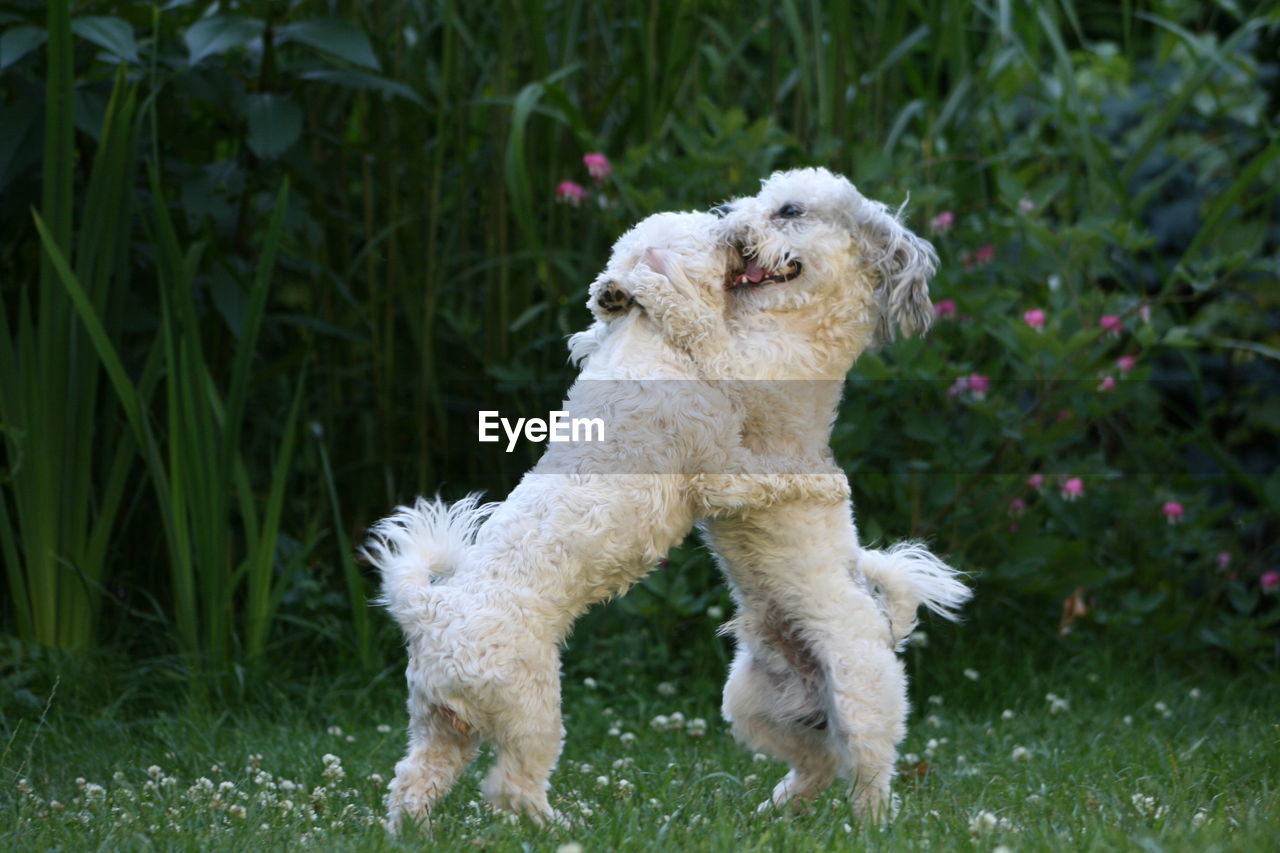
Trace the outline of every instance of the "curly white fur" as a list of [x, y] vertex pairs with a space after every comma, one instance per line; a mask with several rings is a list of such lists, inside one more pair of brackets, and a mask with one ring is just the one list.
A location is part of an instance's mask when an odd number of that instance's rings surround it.
[[[919, 545], [907, 543], [880, 552], [859, 547], [851, 504], [831, 505], [801, 499], [704, 521], [702, 528], [731, 587], [740, 612], [727, 628], [739, 641], [724, 695], [724, 712], [741, 741], [791, 763], [791, 771], [778, 783], [767, 806], [813, 797], [839, 776], [848, 779], [857, 814], [886, 816], [897, 742], [905, 735], [906, 672], [894, 653], [921, 604], [947, 617], [969, 596], [956, 573]], [[745, 441], [752, 450], [822, 463], [830, 459], [829, 438], [846, 373], [864, 349], [891, 340], [895, 324], [907, 335], [924, 333], [933, 314], [926, 285], [937, 263], [933, 247], [908, 231], [885, 205], [865, 198], [846, 180], [822, 168], [773, 174], [756, 197], [737, 199], [724, 206], [723, 241], [742, 252], [747, 271], [730, 293], [726, 316], [730, 344], [715, 356], [693, 353], [708, 376], [761, 380], [743, 390]], [[769, 274], [797, 270], [799, 274], [771, 281]], [[867, 587], [867, 575], [882, 592], [878, 597]]]
[[[622, 592], [642, 576], [691, 530], [695, 518], [805, 497], [817, 504], [847, 502], [847, 484], [842, 477], [809, 472], [802, 476], [765, 454], [755, 455], [741, 445], [742, 409], [715, 384], [699, 380], [696, 366], [680, 346], [703, 350], [711, 316], [723, 316], [728, 249], [716, 240], [717, 221], [708, 214], [661, 214], [643, 222], [617, 242], [608, 267], [592, 287], [592, 308], [607, 317], [571, 344], [583, 367], [565, 405], [577, 415], [605, 417], [608, 441], [554, 444], [501, 504], [481, 506], [475, 495], [452, 506], [422, 499], [376, 525], [364, 552], [383, 576], [383, 601], [403, 628], [408, 646], [409, 748], [390, 785], [388, 826], [394, 830], [404, 818], [423, 819], [474, 756], [481, 739], [497, 745], [498, 757], [481, 788], [492, 805], [542, 821], [555, 817], [547, 798], [548, 780], [562, 747], [558, 648], [578, 615], [591, 604]], [[665, 307], [687, 327], [666, 337], [651, 316]], [[639, 310], [620, 295], [623, 286], [644, 294], [651, 310]], [[676, 279], [655, 272], [645, 261], [659, 265]], [[693, 281], [707, 282], [692, 301]]]

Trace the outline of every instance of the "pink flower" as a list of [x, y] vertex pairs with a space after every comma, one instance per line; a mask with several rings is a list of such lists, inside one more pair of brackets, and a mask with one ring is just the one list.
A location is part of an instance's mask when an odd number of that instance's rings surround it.
[[950, 318], [956, 316], [957, 308], [955, 301], [951, 299], [946, 299], [935, 303], [934, 308], [935, 314], [937, 318], [942, 319]]
[[612, 173], [612, 168], [608, 158], [602, 153], [588, 153], [583, 155], [583, 162], [592, 178], [599, 184]]
[[1035, 209], [1035, 204], [1029, 197], [1025, 196], [1018, 202], [1018, 208], [1023, 214], [1027, 214], [1031, 212]]
[[1055, 419], [1060, 423], [1069, 421], [1073, 419], [1074, 415], [1072, 411], [1067, 409], [1063, 409], [1058, 412]]
[[984, 399], [987, 391], [989, 390], [990, 381], [988, 377], [977, 373], [973, 373], [968, 377], [967, 384], [968, 389], [976, 399]]
[[1121, 372], [1126, 373], [1132, 371], [1136, 365], [1137, 360], [1136, 356], [1126, 355], [1118, 358], [1116, 362], [1116, 366]]
[[986, 244], [975, 250], [973, 257], [974, 263], [979, 265], [989, 263], [995, 258], [996, 252], [996, 247], [992, 244]]
[[1037, 473], [1029, 476], [1026, 482], [1029, 487], [1038, 492], [1042, 491], [1044, 486], [1045, 480], [1044, 475]]
[[1038, 331], [1042, 331], [1045, 321], [1046, 315], [1042, 309], [1031, 309], [1024, 312], [1023, 319], [1028, 325]]
[[1271, 592], [1280, 589], [1280, 571], [1272, 570], [1261, 575], [1260, 580], [1260, 586], [1264, 592]]
[[1216, 557], [1216, 561], [1219, 571], [1226, 571], [1230, 566], [1232, 559], [1230, 552], [1222, 551]]
[[954, 223], [955, 219], [953, 212], [949, 211], [943, 211], [931, 220], [930, 225], [932, 231], [939, 234], [944, 234], [951, 228]]
[[1116, 386], [1115, 378], [1109, 375], [1103, 378], [1097, 390], [1100, 392], [1107, 392], [1113, 390]]
[[1098, 322], [1100, 326], [1110, 337], [1118, 337], [1123, 328], [1123, 323], [1120, 317], [1116, 315], [1103, 315]]
[[1063, 481], [1060, 486], [1060, 492], [1063, 499], [1069, 502], [1073, 502], [1084, 496], [1084, 489], [1082, 480], [1078, 477], [1073, 477]]
[[1010, 516], [1019, 517], [1025, 512], [1026, 506], [1025, 502], [1020, 498], [1016, 498], [1011, 501], [1008, 511]]
[[581, 205], [588, 195], [587, 191], [580, 185], [572, 181], [566, 181], [561, 182], [557, 187], [555, 193], [557, 201], [569, 204], [576, 207]]
[[1162, 512], [1170, 525], [1177, 524], [1182, 518], [1184, 511], [1183, 507], [1180, 503], [1173, 501], [1169, 501], [1163, 504]]

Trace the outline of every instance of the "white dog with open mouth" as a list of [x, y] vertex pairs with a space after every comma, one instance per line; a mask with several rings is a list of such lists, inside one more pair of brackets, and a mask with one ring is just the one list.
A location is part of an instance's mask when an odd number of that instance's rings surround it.
[[[724, 712], [739, 739], [792, 765], [765, 806], [814, 797], [839, 775], [849, 781], [855, 810], [859, 815], [885, 816], [897, 745], [905, 734], [907, 675], [895, 652], [912, 629], [919, 605], [950, 618], [970, 594], [955, 572], [915, 542], [877, 551], [860, 548], [850, 502], [835, 505], [801, 499], [758, 507], [703, 522], [702, 528], [732, 589], [740, 613], [727, 627], [739, 642], [724, 695]], [[744, 442], [757, 452], [787, 456], [819, 468], [830, 461], [829, 438], [847, 371], [865, 348], [892, 339], [895, 324], [907, 335], [924, 333], [933, 316], [926, 285], [937, 260], [931, 246], [907, 230], [885, 205], [865, 198], [847, 180], [820, 168], [774, 174], [756, 195], [721, 206], [723, 239], [742, 253], [741, 268], [732, 273], [723, 329], [700, 328], [701, 351], [690, 351], [708, 377], [759, 380], [737, 384], [734, 395], [744, 403]], [[674, 324], [663, 327], [674, 340], [689, 340], [688, 330]]]
[[[740, 611], [729, 627], [739, 643], [724, 694], [724, 712], [741, 740], [792, 765], [766, 805], [811, 798], [840, 776], [848, 781], [857, 814], [882, 817], [887, 813], [897, 745], [904, 735], [907, 711], [905, 670], [894, 652], [911, 631], [920, 604], [948, 618], [971, 595], [956, 573], [918, 544], [908, 543], [881, 551], [860, 548], [851, 505], [833, 506], [801, 500], [706, 521], [703, 529], [731, 586]], [[788, 358], [743, 360], [760, 380], [820, 380], [821, 394], [807, 394], [809, 430], [803, 433], [758, 429], [748, 409], [746, 441], [755, 451], [824, 459], [846, 372], [865, 348], [892, 340], [895, 324], [908, 336], [926, 332], [933, 315], [927, 287], [937, 261], [932, 247], [906, 229], [885, 205], [863, 197], [848, 180], [822, 169], [803, 169], [772, 175], [756, 197], [735, 200], [722, 209], [727, 238], [742, 249], [747, 264], [733, 282], [740, 297], [728, 303], [751, 308], [733, 334], [752, 352], [765, 337]], [[787, 323], [773, 322], [778, 305], [789, 307]]]
[[[619, 594], [650, 570], [703, 516], [800, 498], [808, 505], [844, 505], [848, 486], [839, 472], [810, 469], [811, 477], [779, 476], [786, 467], [741, 445], [742, 415], [735, 402], [713, 383], [701, 381], [686, 349], [712, 357], [706, 337], [710, 319], [724, 316], [725, 282], [733, 252], [716, 238], [718, 220], [706, 213], [651, 216], [618, 241], [608, 266], [592, 287], [592, 308], [603, 320], [571, 342], [583, 368], [564, 405], [573, 416], [602, 417], [607, 425], [606, 441], [554, 444], [501, 505], [480, 506], [475, 496], [452, 505], [422, 499], [376, 525], [363, 553], [382, 573], [384, 602], [405, 633], [409, 654], [409, 748], [390, 785], [388, 826], [394, 830], [404, 818], [422, 819], [472, 760], [482, 739], [497, 745], [498, 757], [481, 788], [491, 805], [542, 821], [555, 817], [547, 796], [548, 780], [562, 748], [559, 648], [577, 616], [591, 604]], [[687, 290], [677, 298], [662, 293], [672, 282], [643, 263], [647, 257], [658, 266], [679, 264]], [[660, 331], [653, 314], [686, 331], [670, 340]], [[650, 310], [638, 310], [621, 288], [641, 294]]]

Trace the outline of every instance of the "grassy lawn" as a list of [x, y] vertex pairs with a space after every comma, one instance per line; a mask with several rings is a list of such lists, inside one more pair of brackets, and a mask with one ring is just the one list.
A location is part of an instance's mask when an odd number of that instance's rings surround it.
[[[280, 686], [275, 695], [239, 700], [225, 713], [147, 712], [167, 702], [147, 695], [136, 675], [65, 673], [46, 712], [6, 713], [0, 771], [0, 849], [257, 849], [261, 848], [550, 850], [578, 843], [585, 850], [790, 849], [1231, 850], [1271, 850], [1280, 820], [1280, 691], [1267, 676], [1180, 673], [1096, 653], [1074, 657], [943, 648], [945, 640], [910, 653], [919, 676], [899, 780], [900, 814], [885, 828], [859, 826], [833, 792], [799, 815], [757, 816], [754, 811], [783, 769], [736, 746], [718, 715], [714, 683], [691, 684], [689, 694], [618, 664], [591, 681], [576, 676], [566, 683], [567, 748], [553, 779], [554, 803], [573, 820], [570, 828], [542, 829], [492, 816], [477, 795], [483, 758], [438, 811], [432, 832], [390, 840], [379, 826], [382, 790], [401, 751], [404, 716], [394, 673], [373, 688]], [[983, 672], [979, 660], [1018, 661]]]

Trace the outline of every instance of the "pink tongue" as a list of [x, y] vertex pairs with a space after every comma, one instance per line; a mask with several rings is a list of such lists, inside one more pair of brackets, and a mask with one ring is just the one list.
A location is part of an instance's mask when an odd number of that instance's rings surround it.
[[759, 283], [765, 277], [766, 273], [764, 269], [754, 260], [750, 261], [744, 274], [746, 279], [753, 283]]

